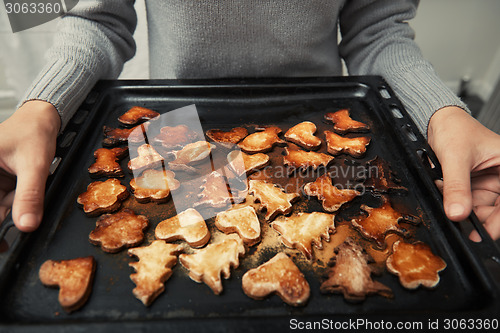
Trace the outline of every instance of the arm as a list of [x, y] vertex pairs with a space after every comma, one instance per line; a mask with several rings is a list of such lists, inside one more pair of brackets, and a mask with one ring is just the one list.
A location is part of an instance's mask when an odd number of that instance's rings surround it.
[[113, 79], [119, 76], [125, 62], [135, 54], [135, 43], [132, 36], [136, 25], [136, 16], [132, 0], [101, 0], [95, 1], [83, 0], [71, 11], [62, 18], [59, 24], [54, 44], [47, 53], [48, 62], [36, 79], [23, 98], [21, 104], [30, 100], [41, 100], [51, 103], [57, 110], [61, 117], [63, 129], [78, 107], [99, 79]]
[[426, 133], [429, 120], [435, 111], [447, 106], [457, 106], [467, 111], [466, 105], [449, 89], [440, 80], [429, 62], [424, 59], [419, 48], [413, 39], [415, 34], [406, 22], [415, 16], [419, 0], [355, 0], [347, 1], [340, 14], [340, 26], [342, 37], [340, 52], [346, 63], [350, 75], [382, 75], [402, 102], [422, 133]]
[[[494, 239], [500, 238], [500, 137], [483, 126], [468, 114], [466, 105], [451, 91], [439, 79], [430, 64], [424, 59], [418, 47], [413, 41], [414, 33], [405, 21], [414, 17], [419, 0], [386, 1], [354, 0], [346, 3], [341, 13], [340, 24], [342, 34], [341, 53], [345, 60], [350, 73], [360, 75], [367, 74], [382, 75], [394, 90], [416, 123], [422, 133], [428, 133], [428, 141], [440, 161], [443, 171], [443, 190], [445, 211], [450, 220], [457, 221], [465, 219], [473, 208], [487, 230]], [[477, 233], [473, 232], [470, 239], [479, 240]]]
[[37, 228], [42, 218], [45, 186], [49, 167], [55, 153], [57, 134], [66, 124], [97, 81], [106, 78], [116, 78], [121, 71], [125, 61], [132, 57], [135, 51], [135, 45], [132, 36], [136, 23], [136, 18], [132, 0], [111, 0], [83, 1], [61, 20], [58, 33], [53, 46], [48, 53], [48, 62], [23, 99], [20, 107], [10, 118], [0, 125], [0, 137], [4, 138], [0, 142], [0, 220], [4, 219], [11, 206], [13, 219], [19, 230], [30, 232]]

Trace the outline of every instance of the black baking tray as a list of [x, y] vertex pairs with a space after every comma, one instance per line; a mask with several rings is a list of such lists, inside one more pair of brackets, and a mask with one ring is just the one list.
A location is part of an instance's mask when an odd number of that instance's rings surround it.
[[[103, 81], [98, 83], [59, 138], [53, 175], [49, 176], [44, 219], [40, 229], [31, 234], [19, 234], [10, 244], [8, 251], [0, 254], [0, 329], [14, 330], [59, 331], [78, 329], [101, 331], [117, 331], [125, 329], [153, 330], [158, 329], [232, 331], [237, 328], [249, 331], [290, 328], [290, 320], [307, 321], [335, 320], [342, 321], [359, 319], [400, 321], [418, 319], [426, 325], [431, 318], [498, 318], [500, 311], [499, 291], [483, 262], [489, 260], [500, 262], [499, 250], [473, 215], [469, 220], [484, 239], [480, 244], [471, 243], [461, 231], [460, 225], [447, 220], [442, 208], [442, 198], [432, 181], [439, 176], [439, 164], [426, 142], [388, 85], [379, 77], [336, 77], [330, 78], [256, 79], [212, 81], [199, 80], [121, 81]], [[389, 162], [409, 193], [389, 195], [394, 206], [406, 213], [419, 216], [423, 222], [417, 226], [409, 226], [409, 240], [422, 240], [447, 262], [448, 267], [442, 272], [440, 284], [433, 291], [422, 288], [410, 292], [401, 287], [396, 276], [385, 272], [375, 279], [391, 287], [396, 295], [392, 300], [373, 295], [360, 303], [347, 303], [341, 295], [321, 295], [318, 288], [322, 280], [318, 270], [308, 270], [299, 255], [294, 256], [311, 286], [311, 297], [306, 307], [293, 308], [285, 304], [276, 296], [260, 301], [249, 299], [241, 289], [241, 276], [253, 265], [243, 257], [240, 267], [232, 270], [230, 279], [223, 281], [224, 292], [218, 297], [205, 285], [195, 283], [188, 278], [186, 270], [178, 264], [162, 295], [148, 309], [132, 295], [133, 284], [128, 277], [132, 272], [126, 251], [116, 254], [107, 254], [88, 242], [88, 235], [95, 225], [95, 218], [86, 217], [76, 203], [76, 198], [93, 179], [88, 176], [87, 168], [93, 161], [93, 151], [102, 146], [102, 125], [118, 127], [117, 117], [134, 105], [144, 106], [162, 113], [195, 103], [204, 130], [212, 128], [229, 129], [236, 126], [245, 126], [253, 131], [256, 125], [277, 125], [285, 130], [304, 120], [314, 121], [319, 127], [318, 136], [330, 126], [322, 120], [325, 113], [348, 107], [353, 118], [370, 123], [372, 142], [364, 158], [354, 160], [342, 155], [334, 160], [334, 165], [360, 165], [378, 155]], [[92, 294], [84, 308], [69, 315], [63, 312], [57, 301], [57, 290], [43, 287], [38, 278], [38, 268], [47, 259], [60, 260], [89, 255], [96, 257], [97, 269]], [[171, 213], [160, 214], [160, 205], [135, 203], [128, 199], [138, 213], [153, 214], [146, 244], [153, 238], [155, 224]], [[11, 221], [3, 224], [0, 230], [0, 239], [12, 225]], [[350, 207], [351, 211], [359, 212], [360, 199]], [[305, 210], [320, 210], [320, 205], [312, 203]], [[262, 260], [268, 260], [274, 253], [262, 252]], [[278, 157], [284, 148], [278, 147], [274, 150]], [[128, 185], [131, 175], [121, 182]]]

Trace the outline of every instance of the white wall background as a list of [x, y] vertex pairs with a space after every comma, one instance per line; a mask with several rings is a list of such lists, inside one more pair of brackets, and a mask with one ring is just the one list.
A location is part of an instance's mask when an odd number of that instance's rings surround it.
[[466, 76], [470, 78], [470, 87], [473, 93], [477, 94], [485, 100], [489, 97], [500, 75], [500, 0], [421, 0], [417, 15], [411, 24], [416, 32], [416, 41], [420, 46], [425, 57], [431, 61], [441, 78], [451, 87], [456, 89], [462, 77]]
[[[422, 0], [416, 19], [410, 22], [416, 32], [416, 40], [421, 47], [424, 54], [432, 63], [443, 80], [456, 92], [461, 78], [465, 76], [469, 76], [471, 92], [477, 94], [485, 100], [489, 97], [494, 86], [500, 75], [500, 0]], [[16, 103], [44, 63], [43, 54], [50, 45], [57, 22], [51, 22], [24, 32], [12, 34], [5, 11], [0, 8], [0, 121], [6, 118], [14, 109]], [[125, 67], [121, 78], [148, 78], [147, 30], [144, 13], [144, 0], [138, 0], [136, 4], [139, 20], [139, 24], [135, 35], [138, 46], [137, 54]]]

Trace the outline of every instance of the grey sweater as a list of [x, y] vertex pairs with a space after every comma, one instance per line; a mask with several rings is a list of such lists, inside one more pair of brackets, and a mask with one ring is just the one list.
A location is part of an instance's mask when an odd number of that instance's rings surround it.
[[[152, 79], [167, 78], [279, 77], [286, 76], [331, 76], [342, 75], [341, 59], [345, 60], [349, 75], [381, 75], [386, 79], [412, 116], [421, 131], [425, 134], [428, 121], [433, 113], [444, 106], [454, 105], [467, 109], [460, 99], [442, 83], [429, 63], [424, 60], [418, 46], [413, 42], [414, 32], [406, 22], [415, 16], [418, 0], [225, 0], [213, 1], [191, 0], [146, 0], [150, 53], [150, 71]], [[117, 78], [125, 62], [135, 54], [135, 45], [132, 35], [136, 25], [136, 17], [132, 0], [80, 0], [79, 5], [61, 19], [60, 27], [54, 45], [47, 54], [48, 62], [21, 102], [36, 99], [51, 102], [60, 113], [64, 127], [97, 81]], [[341, 35], [340, 44], [337, 37], [339, 27]]]

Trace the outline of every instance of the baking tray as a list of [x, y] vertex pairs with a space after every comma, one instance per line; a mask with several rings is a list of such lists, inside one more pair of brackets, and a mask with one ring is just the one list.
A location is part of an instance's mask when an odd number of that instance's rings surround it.
[[[97, 330], [148, 329], [162, 328], [230, 331], [244, 325], [245, 330], [264, 330], [272, 327], [288, 328], [290, 318], [308, 320], [365, 318], [393, 320], [443, 318], [497, 318], [500, 311], [499, 292], [484, 264], [485, 260], [499, 261], [498, 249], [473, 215], [471, 221], [485, 241], [478, 244], [468, 241], [461, 231], [459, 225], [448, 220], [443, 212], [441, 196], [433, 184], [433, 179], [440, 177], [438, 161], [388, 85], [380, 77], [336, 77], [328, 78], [261, 79], [212, 81], [199, 80], [179, 81], [103, 81], [98, 83], [59, 138], [53, 175], [49, 176], [44, 219], [39, 230], [31, 234], [19, 234], [11, 243], [8, 251], [0, 254], [0, 328], [28, 330], [62, 331], [74, 328]], [[332, 166], [358, 166], [378, 155], [389, 162], [409, 193], [390, 195], [391, 202], [400, 211], [420, 217], [423, 222], [417, 226], [407, 225], [409, 241], [422, 240], [447, 262], [448, 267], [440, 274], [442, 280], [435, 290], [420, 289], [409, 291], [401, 287], [396, 276], [386, 272], [374, 278], [392, 288], [395, 296], [392, 300], [374, 295], [357, 304], [346, 302], [341, 295], [323, 295], [318, 292], [324, 265], [308, 266], [296, 251], [279, 246], [251, 251], [252, 256], [241, 258], [239, 268], [232, 270], [230, 279], [223, 280], [224, 292], [218, 297], [204, 284], [198, 284], [190, 280], [185, 269], [178, 263], [164, 291], [148, 309], [132, 295], [133, 284], [128, 277], [133, 271], [127, 266], [131, 260], [124, 251], [117, 254], [107, 254], [88, 242], [88, 234], [95, 226], [96, 218], [86, 217], [76, 203], [76, 198], [92, 180], [86, 169], [94, 162], [93, 151], [101, 147], [103, 125], [118, 127], [117, 117], [134, 105], [144, 106], [163, 113], [195, 103], [204, 130], [214, 128], [227, 129], [243, 125], [253, 132], [256, 125], [276, 125], [285, 130], [304, 120], [313, 121], [318, 127], [318, 135], [332, 126], [322, 120], [325, 113], [348, 107], [353, 118], [370, 124], [372, 141], [366, 155], [358, 160], [342, 155], [336, 158]], [[256, 266], [250, 257], [264, 261], [283, 249], [290, 254], [304, 273], [311, 287], [311, 296], [306, 307], [293, 308], [285, 304], [276, 295], [259, 302], [248, 298], [241, 289], [241, 277], [248, 269]], [[63, 312], [57, 301], [57, 291], [43, 286], [38, 279], [38, 268], [47, 259], [60, 260], [89, 255], [96, 257], [97, 269], [91, 298], [82, 309], [69, 315]], [[151, 224], [147, 231], [147, 244], [153, 237], [155, 224], [174, 213], [170, 209], [154, 204], [137, 204], [131, 196], [125, 205], [150, 217]], [[338, 217], [338, 225], [359, 211], [359, 204], [367, 202], [376, 203], [377, 198], [368, 193], [354, 201]], [[296, 204], [294, 210], [321, 211], [319, 203], [314, 199], [307, 205]], [[3, 224], [0, 233], [2, 238], [12, 224], [11, 220]], [[272, 153], [275, 159], [282, 157], [283, 147], [276, 147]], [[129, 173], [121, 183], [128, 185]]]

